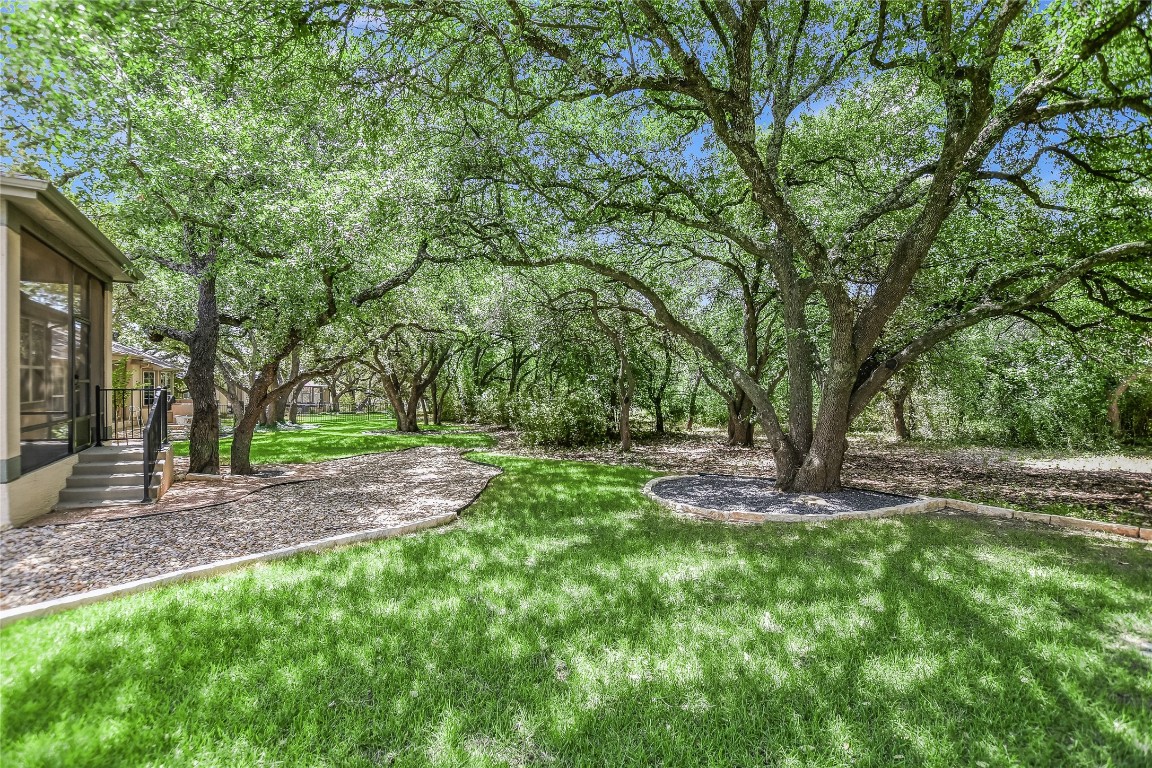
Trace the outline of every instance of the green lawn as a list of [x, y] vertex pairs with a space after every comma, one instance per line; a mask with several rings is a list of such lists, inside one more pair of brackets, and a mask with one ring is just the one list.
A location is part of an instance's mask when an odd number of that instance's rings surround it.
[[284, 561], [17, 624], [2, 633], [3, 753], [6, 765], [297, 766], [533, 765], [822, 766], [1148, 766], [1152, 757], [1152, 659], [1136, 646], [1152, 639], [1152, 553], [1139, 545], [968, 518], [922, 516], [804, 526], [737, 527], [678, 519], [644, 498], [638, 489], [651, 475], [637, 468], [480, 456], [506, 469], [455, 528]]
[[[304, 463], [322, 461], [370, 453], [392, 451], [427, 445], [459, 447], [485, 447], [491, 445], [491, 439], [485, 435], [463, 432], [457, 427], [421, 426], [422, 432], [414, 434], [363, 434], [372, 430], [395, 430], [395, 419], [381, 416], [372, 416], [352, 421], [336, 418], [315, 422], [315, 428], [258, 431], [254, 437], [251, 455], [252, 464], [277, 463]], [[221, 462], [226, 463], [230, 460], [231, 437], [220, 440]], [[188, 441], [173, 441], [174, 455], [188, 456]]]

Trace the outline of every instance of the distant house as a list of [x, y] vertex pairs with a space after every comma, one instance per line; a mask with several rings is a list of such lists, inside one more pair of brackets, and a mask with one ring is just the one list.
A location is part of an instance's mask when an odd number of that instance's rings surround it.
[[302, 386], [296, 398], [296, 402], [297, 406], [302, 407], [317, 408], [322, 406], [327, 407], [331, 404], [330, 389], [326, 386], [309, 381]]
[[114, 386], [129, 388], [140, 388], [145, 390], [145, 403], [151, 404], [148, 392], [161, 388], [167, 389], [171, 392], [176, 378], [183, 368], [177, 363], [166, 359], [154, 353], [134, 348], [114, 340], [111, 347]]
[[80, 453], [97, 442], [95, 387], [112, 387], [111, 344], [111, 289], [113, 282], [131, 282], [127, 259], [67, 198], [46, 181], [0, 174], [0, 247], [4, 268], [0, 276], [0, 334], [4, 347], [4, 373], [0, 381], [0, 525], [6, 528], [50, 511], [65, 486]]

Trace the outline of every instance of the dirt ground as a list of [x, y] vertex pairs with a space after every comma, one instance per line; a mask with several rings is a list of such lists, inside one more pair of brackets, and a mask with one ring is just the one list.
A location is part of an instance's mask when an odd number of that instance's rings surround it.
[[[1128, 457], [1046, 457], [1039, 454], [987, 448], [941, 448], [869, 438], [853, 437], [846, 460], [843, 481], [846, 486], [893, 493], [944, 496], [1046, 512], [1141, 525], [1152, 525], [1152, 460]], [[521, 447], [512, 432], [498, 435], [500, 450], [518, 454], [639, 465], [659, 471], [685, 473], [710, 472], [764, 477], [773, 475], [774, 462], [764, 442], [751, 449], [726, 446], [719, 431], [698, 431], [688, 435], [675, 435], [639, 441], [630, 455], [622, 455], [612, 446], [572, 449], [538, 449]]]

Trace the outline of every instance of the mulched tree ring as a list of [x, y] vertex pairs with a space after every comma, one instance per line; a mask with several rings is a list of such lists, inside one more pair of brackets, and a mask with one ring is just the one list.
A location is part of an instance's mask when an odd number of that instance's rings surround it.
[[748, 522], [792, 522], [881, 517], [890, 515], [929, 511], [943, 507], [943, 501], [849, 488], [837, 492], [817, 493], [789, 493], [776, 490], [773, 478], [739, 476], [716, 474], [698, 474], [656, 478], [645, 487], [645, 492], [651, 497], [681, 512], [725, 521]]

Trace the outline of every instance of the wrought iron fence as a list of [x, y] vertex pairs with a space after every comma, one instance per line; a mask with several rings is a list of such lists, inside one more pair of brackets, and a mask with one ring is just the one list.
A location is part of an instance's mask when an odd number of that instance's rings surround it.
[[350, 400], [334, 403], [324, 403], [318, 404], [296, 403], [296, 422], [305, 424], [338, 421], [352, 423], [374, 421], [393, 416], [393, 412], [388, 402], [372, 399]]

